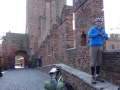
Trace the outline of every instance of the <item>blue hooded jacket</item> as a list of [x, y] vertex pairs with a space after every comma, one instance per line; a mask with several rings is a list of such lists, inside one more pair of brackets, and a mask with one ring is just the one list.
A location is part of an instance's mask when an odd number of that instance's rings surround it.
[[[89, 46], [103, 46], [103, 43], [104, 39], [108, 40], [108, 35], [106, 33], [104, 28], [96, 26], [95, 26], [91, 28], [90, 29], [88, 33], [88, 38], [90, 38], [90, 41]], [[100, 33], [100, 35], [97, 34]]]

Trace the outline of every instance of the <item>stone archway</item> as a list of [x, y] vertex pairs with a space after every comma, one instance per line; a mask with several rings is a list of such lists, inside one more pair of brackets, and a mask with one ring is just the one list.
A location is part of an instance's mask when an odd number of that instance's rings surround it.
[[23, 50], [18, 50], [16, 51], [15, 52], [15, 56], [22, 56], [24, 59], [24, 66], [25, 68], [28, 64], [27, 63], [27, 52]]

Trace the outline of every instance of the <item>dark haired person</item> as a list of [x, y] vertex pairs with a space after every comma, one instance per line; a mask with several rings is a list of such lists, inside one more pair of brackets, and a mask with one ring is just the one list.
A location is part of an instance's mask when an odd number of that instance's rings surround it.
[[[91, 82], [92, 84], [96, 84], [96, 81], [104, 82], [104, 80], [100, 78], [100, 74], [99, 76], [100, 72], [100, 67], [102, 63], [102, 55], [103, 47], [104, 39], [108, 40], [106, 39], [108, 39], [108, 35], [106, 33], [104, 28], [102, 27], [103, 23], [103, 18], [99, 17], [95, 19], [95, 26], [91, 27], [88, 32], [88, 37], [90, 40], [89, 44], [90, 48], [89, 46], [90, 60], [91, 60], [90, 64], [92, 79], [91, 77]], [[96, 71], [96, 76], [95, 73], [95, 69]]]
[[4, 63], [4, 59], [3, 61], [2, 57], [0, 57], [0, 77], [4, 76], [3, 75], [2, 72], [2, 68]]

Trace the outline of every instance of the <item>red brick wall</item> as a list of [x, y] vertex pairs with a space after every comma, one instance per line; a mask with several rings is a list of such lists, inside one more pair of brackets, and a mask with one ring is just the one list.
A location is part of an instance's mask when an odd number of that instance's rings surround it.
[[[63, 6], [65, 2], [62, 1], [64, 0], [51, 0], [51, 3], [50, 0], [36, 0], [38, 1], [32, 0], [28, 0], [27, 23], [27, 31], [29, 35], [31, 52], [29, 53], [34, 54], [35, 52], [39, 52], [37, 56], [43, 56], [42, 58], [43, 66], [45, 65], [57, 63], [64, 63], [81, 70], [89, 72], [89, 65], [90, 61], [87, 42], [88, 42], [87, 33], [90, 27], [94, 25], [94, 19], [99, 16], [103, 17], [104, 16], [104, 12], [102, 11], [103, 7], [103, 0], [73, 0], [73, 7], [67, 6]], [[103, 77], [112, 82], [118, 84], [120, 83], [119, 73], [120, 68], [119, 61], [119, 53], [115, 51], [113, 52], [109, 51], [111, 52], [104, 52], [103, 59], [103, 69], [102, 73]], [[72, 27], [73, 23], [72, 22], [73, 18], [73, 11], [75, 15], [75, 29], [74, 32]], [[45, 25], [42, 21], [43, 21], [46, 20], [46, 24], [45, 29], [43, 26]], [[86, 36], [82, 37], [82, 32], [84, 32]], [[70, 77], [72, 76], [67, 75]], [[112, 68], [111, 69], [111, 70], [108, 69]], [[59, 5], [57, 4], [60, 3]], [[36, 44], [37, 41], [37, 46]]]
[[[61, 21], [62, 22], [57, 25], [55, 23], [52, 27], [52, 30], [48, 38], [47, 36], [45, 40], [43, 43], [40, 47], [40, 54], [43, 55], [45, 61], [44, 62], [45, 65], [49, 63], [47, 62], [52, 63], [57, 63], [62, 61], [68, 63], [67, 54], [65, 51], [67, 48], [67, 47], [69, 48], [73, 48], [74, 46], [74, 36], [73, 38], [74, 33], [73, 35], [72, 22], [73, 18], [72, 14], [73, 10], [72, 12], [72, 7], [69, 7], [65, 6], [62, 12], [62, 16], [63, 16]], [[69, 13], [71, 14], [68, 14], [67, 10], [69, 10]]]
[[[80, 2], [79, 3], [74, 1], [74, 6], [73, 8], [69, 6], [65, 6], [62, 11], [61, 16], [61, 23], [56, 25], [55, 23], [50, 34], [50, 37], [47, 37], [46, 39], [40, 47], [40, 53], [43, 57], [43, 65], [47, 65], [57, 63], [61, 63], [61, 62], [69, 65], [72, 67], [74, 67], [83, 71], [88, 72], [90, 71], [89, 66], [90, 61], [87, 42], [88, 42], [87, 33], [90, 27], [94, 25], [94, 19], [99, 16], [104, 16], [102, 9], [102, 0], [81, 0], [81, 1], [85, 1], [84, 4], [80, 4]], [[102, 73], [104, 79], [105, 77], [107, 81], [108, 80], [119, 85], [120, 83], [120, 65], [118, 64], [120, 60], [119, 59], [119, 53], [117, 53], [117, 59], [116, 56], [116, 51], [112, 52], [111, 51], [109, 52], [104, 52], [103, 55], [103, 64]], [[73, 31], [72, 26], [72, 19], [73, 21], [72, 12], [74, 9], [75, 17], [75, 31]], [[86, 35], [85, 38], [82, 38], [81, 34], [83, 30]], [[84, 46], [82, 45], [82, 41], [83, 39], [87, 41], [86, 42]], [[113, 71], [109, 70], [109, 69], [111, 66]], [[109, 55], [112, 58], [110, 59], [109, 60]], [[114, 64], [112, 63], [115, 62]], [[111, 78], [114, 77], [116, 78]], [[115, 68], [115, 72], [114, 70]], [[109, 75], [108, 73], [109, 71]]]
[[[26, 22], [26, 33], [30, 34], [29, 35], [30, 43], [29, 47], [32, 49], [30, 49], [30, 53], [31, 57], [33, 55], [37, 56], [39, 55], [37, 51], [41, 44], [45, 39], [48, 36], [46, 35], [50, 35], [50, 32], [52, 28], [52, 25], [58, 23], [59, 21], [59, 17], [60, 19], [62, 9], [65, 4], [65, 0], [27, 0], [27, 7]], [[55, 21], [58, 19], [58, 22]], [[35, 47], [39, 47], [37, 48]], [[37, 45], [36, 44], [37, 42]]]
[[117, 50], [105, 50], [103, 54], [103, 59], [102, 72], [102, 76], [107, 80], [118, 85], [120, 85], [120, 49], [115, 49]]

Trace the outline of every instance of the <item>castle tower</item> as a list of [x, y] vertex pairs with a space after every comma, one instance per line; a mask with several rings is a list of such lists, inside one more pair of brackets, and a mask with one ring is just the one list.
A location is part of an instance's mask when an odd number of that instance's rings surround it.
[[38, 52], [39, 47], [44, 40], [45, 40], [46, 36], [50, 34], [50, 30], [52, 30], [52, 26], [53, 24], [57, 24], [60, 23], [61, 17], [61, 13], [63, 8], [66, 3], [66, 0], [27, 0], [26, 4], [27, 8], [26, 13], [26, 33], [28, 33], [30, 42], [29, 48], [30, 46], [30, 54], [33, 55], [34, 55], [37, 50]]

